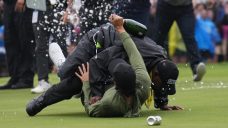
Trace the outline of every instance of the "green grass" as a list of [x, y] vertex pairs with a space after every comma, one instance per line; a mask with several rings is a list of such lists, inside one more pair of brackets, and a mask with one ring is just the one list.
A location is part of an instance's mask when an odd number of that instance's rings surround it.
[[[74, 98], [48, 107], [36, 116], [32, 117], [27, 116], [25, 112], [25, 106], [27, 102], [37, 95], [31, 94], [29, 89], [11, 90], [0, 91], [0, 128], [127, 128], [134, 128], [153, 127], [146, 124], [146, 118], [150, 115], [160, 115], [162, 118], [162, 124], [154, 127], [160, 128], [228, 128], [228, 63], [221, 64], [213, 64], [207, 65], [207, 73], [203, 82], [196, 83], [192, 82], [192, 76], [190, 68], [185, 65], [179, 65], [180, 75], [177, 85], [177, 94], [170, 97], [170, 105], [180, 105], [186, 108], [182, 111], [173, 111], [167, 112], [155, 110], [147, 110], [144, 106], [142, 112], [142, 116], [138, 118], [91, 118], [86, 115], [82, 106], [79, 100]], [[50, 77], [52, 83], [58, 82], [58, 80], [54, 73]], [[4, 84], [9, 78], [0, 78], [0, 84]]]

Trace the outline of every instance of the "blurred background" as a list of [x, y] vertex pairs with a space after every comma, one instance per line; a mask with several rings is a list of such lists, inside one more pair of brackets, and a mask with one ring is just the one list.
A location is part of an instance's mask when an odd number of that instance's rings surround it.
[[[228, 36], [228, 0], [193, 0], [193, 4], [195, 15], [196, 20], [195, 29], [195, 37], [201, 54], [203, 58], [206, 63], [218, 63], [223, 62], [228, 60], [227, 48]], [[187, 63], [186, 53], [186, 49], [184, 44], [178, 27], [176, 23], [174, 23], [171, 28], [168, 35], [167, 39], [168, 47], [168, 52], [171, 59], [177, 63]], [[73, 5], [71, 11], [69, 18], [70, 22], [68, 26], [69, 30], [67, 37], [67, 47], [68, 53], [71, 53], [74, 48], [76, 47], [77, 43], [75, 36], [79, 33], [80, 29], [78, 26], [80, 19], [78, 16], [78, 11], [81, 5], [81, 0], [76, 0]], [[3, 4], [4, 4], [3, 0], [0, 0], [0, 77], [7, 77], [8, 73], [6, 61], [6, 53], [4, 39], [4, 28], [3, 21], [4, 11]], [[150, 0], [151, 4], [150, 15], [150, 21], [148, 27], [148, 36], [151, 37], [153, 36], [154, 19], [156, 12], [156, 8], [157, 0]], [[55, 68], [52, 66], [50, 66], [50, 72], [54, 71], [55, 73]]]
[[[193, 5], [196, 19], [195, 28], [195, 38], [202, 57], [203, 57], [204, 61], [208, 63], [217, 63], [227, 61], [228, 56], [227, 51], [227, 37], [228, 13], [228, 1], [226, 0], [193, 0]], [[176, 23], [174, 23], [171, 28], [169, 32], [169, 35], [167, 41], [169, 47], [168, 49], [169, 55], [173, 60], [174, 61], [178, 63], [186, 63], [186, 49], [178, 27]], [[151, 15], [150, 19], [152, 24], [151, 23], [149, 27], [149, 35], [153, 35], [153, 31], [150, 31], [151, 30], [153, 30], [153, 25], [154, 19], [156, 12], [156, 6], [157, 0], [151, 0], [152, 5], [151, 8]]]

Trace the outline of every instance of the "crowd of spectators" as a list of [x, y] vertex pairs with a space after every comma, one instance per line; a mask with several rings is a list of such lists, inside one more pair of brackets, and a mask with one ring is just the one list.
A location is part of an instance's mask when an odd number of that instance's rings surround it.
[[[195, 14], [196, 23], [195, 24], [195, 37], [200, 53], [204, 60], [204, 61], [211, 62], [220, 62], [227, 61], [228, 57], [227, 48], [227, 42], [228, 26], [227, 28], [228, 22], [228, 1], [226, 0], [193, 0], [193, 6]], [[186, 60], [186, 49], [184, 45], [183, 46], [183, 41], [177, 25], [174, 23], [169, 33], [168, 40], [167, 38], [169, 45], [169, 55], [178, 61], [182, 62]], [[157, 0], [151, 0], [152, 5], [151, 8], [151, 18], [150, 16], [151, 23], [155, 22], [154, 21]], [[149, 35], [150, 37], [153, 33], [153, 25], [154, 24], [150, 24]]]
[[[195, 38], [201, 55], [205, 61], [212, 62], [220, 62], [227, 61], [228, 57], [227, 49], [228, 35], [228, 0], [193, 0], [193, 4], [195, 15], [196, 22], [195, 27]], [[66, 42], [69, 55], [76, 46], [78, 41], [78, 36], [80, 36], [80, 29], [79, 25], [80, 23], [80, 19], [78, 15], [81, 4], [79, 0], [75, 0], [74, 4], [68, 12], [69, 13], [67, 26], [69, 31], [67, 35]], [[168, 36], [166, 40], [169, 44], [169, 48], [168, 50], [170, 58], [172, 58], [178, 62], [182, 62], [182, 58], [184, 61], [186, 57], [185, 51], [186, 53], [186, 49], [185, 47], [176, 23], [174, 23], [171, 28]], [[7, 69], [5, 55], [3, 32], [4, 30], [2, 15], [4, 14], [4, 10], [2, 5], [4, 1], [0, 0], [0, 76], [8, 76], [6, 69]], [[156, 12], [156, 8], [157, 0], [150, 0], [151, 4], [150, 16], [150, 20], [148, 23], [148, 36], [152, 38], [154, 31], [154, 21]], [[85, 8], [84, 12], [91, 12], [91, 10], [86, 10]]]

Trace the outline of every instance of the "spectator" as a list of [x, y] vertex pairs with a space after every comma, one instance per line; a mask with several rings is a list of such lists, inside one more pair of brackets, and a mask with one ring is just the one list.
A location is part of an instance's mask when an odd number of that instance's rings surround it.
[[4, 45], [4, 28], [2, 20], [3, 22], [3, 10], [4, 12], [3, 7], [3, 0], [0, 0], [0, 77], [3, 76], [8, 76], [8, 74], [6, 68], [6, 59], [5, 55], [6, 53]]
[[217, 46], [217, 50], [215, 51], [219, 54], [220, 58], [219, 56], [218, 59], [219, 61], [226, 60], [228, 59], [227, 56], [227, 51], [228, 35], [228, 2], [226, 2], [224, 6], [225, 8], [225, 15], [222, 21], [222, 26], [223, 36], [223, 40], [221, 45]]
[[[212, 59], [214, 57], [215, 49], [215, 44], [221, 42], [221, 38], [215, 25], [212, 21], [213, 16], [213, 12], [212, 10], [208, 10], [205, 8], [207, 7], [202, 4], [198, 4], [197, 6], [196, 4], [196, 13], [197, 13], [195, 29], [195, 36], [198, 46], [199, 49], [202, 56], [204, 60]], [[203, 5], [203, 9], [201, 8]]]
[[3, 39], [4, 35], [4, 26], [0, 26], [0, 77], [4, 76], [8, 76], [8, 73], [6, 65], [6, 53], [4, 45], [4, 37]]
[[193, 80], [196, 81], [200, 81], [203, 77], [206, 71], [205, 65], [206, 64], [202, 63], [202, 59], [199, 52], [194, 36], [195, 17], [193, 12], [193, 8], [192, 1], [190, 0], [159, 0], [157, 6], [157, 8], [155, 20], [155, 26], [154, 41], [158, 43], [160, 45], [164, 47], [165, 46], [164, 42], [170, 28], [174, 21], [176, 21], [180, 30], [187, 49], [188, 55], [188, 56], [193, 74]]
[[[47, 0], [46, 7], [47, 5], [47, 10], [45, 11], [34, 11], [33, 14], [34, 15], [33, 20], [33, 29], [35, 34], [36, 44], [36, 62], [38, 77], [38, 84], [35, 88], [31, 89], [32, 94], [33, 93], [41, 93], [47, 90], [52, 85], [50, 85], [48, 80], [49, 68], [49, 54], [48, 56], [49, 41], [58, 43], [62, 50], [65, 56], [67, 56], [66, 41], [66, 35], [67, 27], [65, 23], [64, 23], [66, 16], [64, 12], [66, 11], [67, 5], [67, 1], [65, 0], [60, 1], [56, 1], [52, 3]], [[49, 37], [53, 37], [52, 41]]]
[[155, 19], [156, 9], [156, 2], [155, 2], [152, 0], [150, 0], [151, 4], [150, 10], [149, 21], [150, 22], [147, 27], [148, 29], [147, 36], [151, 38], [152, 40], [154, 32], [155, 27], [154, 29], [155, 24], [154, 26]]
[[7, 60], [7, 64], [10, 77], [9, 81], [3, 86], [0, 87], [0, 89], [13, 89], [28, 88], [32, 88], [33, 86], [33, 79], [34, 75], [33, 66], [33, 60], [34, 42], [34, 38], [31, 21], [32, 17], [32, 10], [29, 9], [24, 7], [24, 0], [4, 0], [4, 24], [5, 28], [4, 35], [5, 44]]

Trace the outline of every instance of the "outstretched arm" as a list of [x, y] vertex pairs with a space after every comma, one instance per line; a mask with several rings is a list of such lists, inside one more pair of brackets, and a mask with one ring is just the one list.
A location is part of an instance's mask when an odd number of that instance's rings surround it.
[[[116, 29], [117, 32], [119, 32], [120, 38], [123, 43], [124, 48], [128, 56], [130, 63], [136, 74], [136, 80], [140, 85], [141, 86], [138, 92], [138, 94], [140, 97], [144, 97], [142, 98], [144, 101], [146, 97], [147, 99], [149, 92], [149, 88], [151, 84], [151, 81], [148, 73], [141, 55], [138, 50], [136, 46], [133, 41], [129, 35], [125, 30], [123, 26], [124, 22], [122, 17], [121, 17], [117, 15], [113, 14], [110, 16], [110, 20]], [[142, 102], [144, 102], [143, 100]]]

